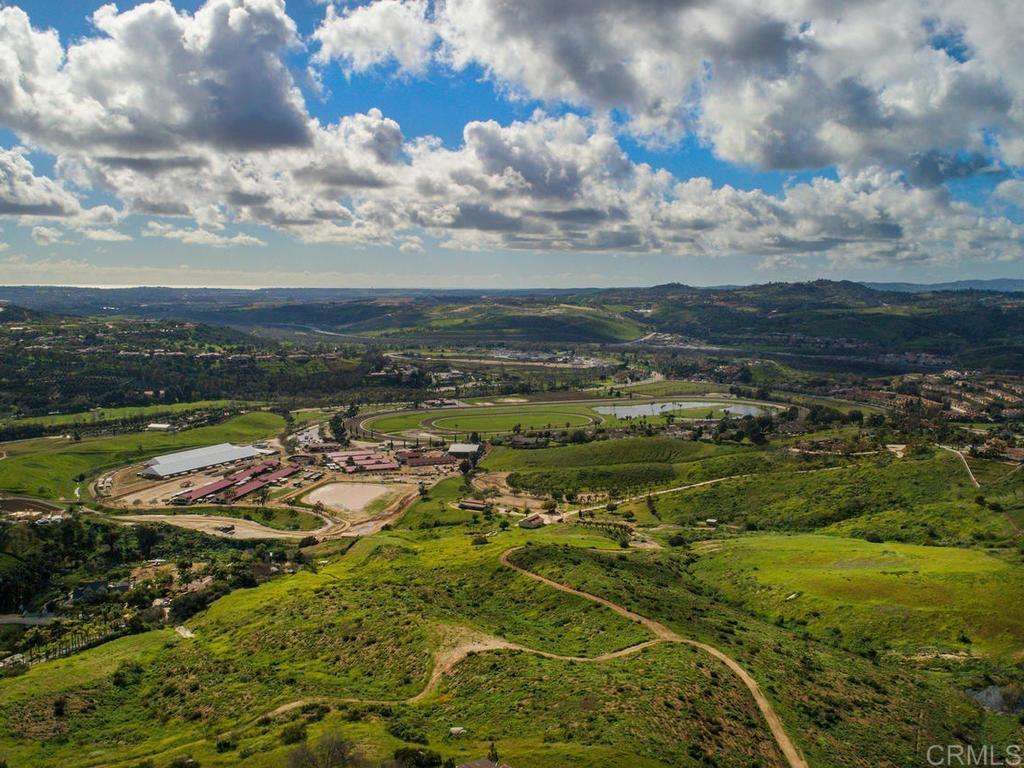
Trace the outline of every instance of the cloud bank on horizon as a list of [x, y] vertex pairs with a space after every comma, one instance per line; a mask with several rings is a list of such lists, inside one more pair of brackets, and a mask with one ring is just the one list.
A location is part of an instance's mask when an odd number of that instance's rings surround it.
[[[304, 247], [334, 273], [362, 248], [410, 264], [451, 253], [503, 253], [513, 283], [537, 284], [515, 272], [517, 254], [544, 254], [568, 266], [569, 283], [592, 272], [586, 259], [618, 256], [732, 259], [740, 271], [756, 266], [768, 278], [813, 265], [819, 270], [904, 269], [919, 275], [932, 268], [1019, 270], [1024, 251], [1024, 18], [1009, 0], [634, 0], [379, 0], [363, 4], [269, 0], [207, 0], [190, 8], [164, 0], [97, 6], [83, 35], [35, 24], [30, 1], [0, 7], [0, 207], [8, 254], [0, 254], [4, 282], [68, 282], [69, 269], [87, 280], [121, 281], [112, 248], [138, 254], [159, 243], [190, 253], [195, 263], [222, 271], [227, 253], [274, 250], [300, 265]], [[444, 78], [455, 97], [483, 77], [494, 94], [448, 143], [373, 108], [346, 111], [346, 93], [358, 83], [410, 94]], [[163, 249], [138, 266], [159, 283], [175, 273]], [[753, 178], [783, 178], [777, 189], [723, 182], [736, 169], [749, 169]], [[712, 173], [690, 173], [685, 159], [706, 152]], [[525, 111], [517, 120], [494, 117], [503, 102]], [[311, 20], [303, 30], [291, 13], [298, 6]]]

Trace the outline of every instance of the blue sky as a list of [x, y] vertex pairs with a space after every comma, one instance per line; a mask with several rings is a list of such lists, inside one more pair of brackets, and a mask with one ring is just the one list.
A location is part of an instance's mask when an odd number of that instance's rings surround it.
[[997, 35], [1015, 36], [1017, 23], [996, 0], [974, 4], [890, 3], [884, 20], [868, 1], [841, 19], [809, 2], [802, 17], [772, 16], [751, 0], [732, 0], [702, 11], [640, 1], [632, 8], [606, 0], [557, 8], [538, 0], [510, 7], [495, 0], [390, 0], [334, 4], [318, 0], [190, 0], [123, 2], [22, 0], [0, 10], [0, 78], [19, 87], [0, 99], [1, 213], [0, 280], [7, 283], [229, 285], [555, 287], [684, 282], [697, 285], [825, 278], [923, 281], [1022, 276], [1024, 78]]

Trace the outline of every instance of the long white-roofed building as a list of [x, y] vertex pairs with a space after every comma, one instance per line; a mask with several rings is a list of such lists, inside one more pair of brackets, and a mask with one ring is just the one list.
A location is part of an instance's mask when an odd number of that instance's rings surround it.
[[225, 465], [256, 458], [274, 452], [259, 449], [252, 446], [237, 446], [230, 443], [223, 443], [216, 445], [183, 451], [159, 456], [149, 460], [140, 474], [146, 477], [163, 479], [213, 467]]

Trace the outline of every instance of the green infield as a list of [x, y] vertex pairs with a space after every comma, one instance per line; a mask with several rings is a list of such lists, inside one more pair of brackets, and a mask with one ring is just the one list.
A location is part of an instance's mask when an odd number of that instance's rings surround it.
[[[88, 478], [100, 472], [134, 463], [158, 454], [225, 442], [244, 443], [273, 436], [283, 429], [284, 421], [279, 415], [262, 411], [256, 411], [235, 417], [217, 425], [170, 433], [139, 433], [107, 437], [85, 438], [77, 441], [63, 438], [44, 438], [3, 444], [2, 449], [7, 455], [0, 463], [0, 490], [47, 498], [76, 499], [75, 490], [82, 482], [75, 478]], [[78, 494], [85, 500], [84, 488]]]
[[525, 411], [505, 414], [476, 415], [469, 413], [431, 419], [425, 422], [425, 426], [436, 431], [458, 432], [475, 431], [483, 433], [512, 431], [517, 428], [524, 430], [546, 430], [586, 426], [602, 422], [599, 417], [559, 410], [537, 408]]
[[654, 425], [663, 424], [672, 419], [736, 418], [746, 415], [758, 415], [770, 411], [774, 406], [743, 400], [732, 400], [701, 397], [645, 400], [638, 401], [626, 398], [596, 400], [589, 402], [529, 403], [494, 405], [479, 405], [470, 407], [406, 411], [367, 417], [361, 422], [364, 428], [383, 434], [413, 436], [421, 433], [448, 437], [462, 433], [501, 434], [522, 431], [561, 430], [601, 425], [611, 427], [630, 425], [639, 420]]

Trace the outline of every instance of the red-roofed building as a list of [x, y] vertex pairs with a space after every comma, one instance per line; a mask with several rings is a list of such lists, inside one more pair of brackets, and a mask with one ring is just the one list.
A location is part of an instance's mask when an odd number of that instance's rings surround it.
[[291, 476], [300, 471], [299, 467], [290, 465], [288, 465], [268, 474], [261, 478], [263, 482], [268, 484]]
[[241, 498], [262, 488], [268, 484], [262, 479], [254, 479], [246, 482], [241, 485], [234, 488], [225, 494], [225, 499], [228, 503], [233, 502]]
[[234, 485], [236, 481], [230, 478], [226, 478], [204, 486], [177, 497], [176, 501], [180, 499], [180, 503], [190, 504], [208, 497], [212, 496], [221, 491]]

